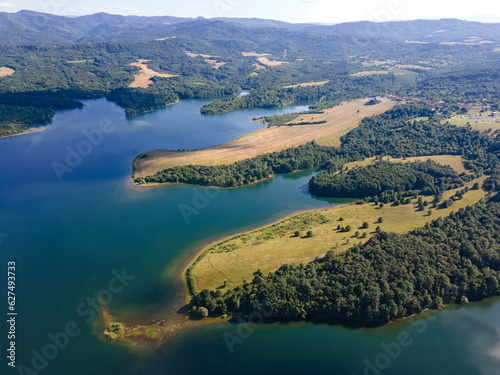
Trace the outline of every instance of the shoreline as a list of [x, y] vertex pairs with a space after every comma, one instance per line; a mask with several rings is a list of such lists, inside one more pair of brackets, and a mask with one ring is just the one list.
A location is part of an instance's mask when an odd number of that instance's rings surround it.
[[[315, 211], [319, 210], [323, 210], [326, 208], [316, 208], [301, 210], [296, 210], [279, 218], [266, 223], [261, 224], [254, 227], [249, 228], [243, 231], [237, 232], [226, 236], [222, 236], [215, 239], [198, 248], [199, 250], [194, 253], [191, 258], [192, 261], [184, 267], [181, 276], [183, 281], [184, 287], [186, 291], [188, 296], [190, 295], [189, 290], [187, 285], [186, 272], [191, 266], [196, 265], [200, 257], [205, 256], [209, 249], [215, 245], [219, 243], [233, 238], [239, 236], [252, 232], [257, 231], [276, 224], [288, 219], [296, 215]], [[346, 205], [344, 204], [338, 204], [336, 207]]]
[[212, 166], [229, 165], [236, 162], [295, 147], [302, 146], [312, 141], [334, 136], [340, 137], [346, 131], [358, 126], [365, 118], [383, 113], [394, 106], [394, 102], [384, 102], [374, 106], [365, 106], [366, 98], [351, 101], [342, 106], [335, 106], [312, 115], [319, 123], [315, 125], [299, 126], [262, 127], [228, 142], [210, 147], [178, 153], [174, 150], [156, 149], [137, 154], [132, 163], [132, 167], [134, 178], [145, 178], [167, 169], [189, 165]]
[[[168, 107], [179, 103], [181, 99], [177, 99], [175, 102], [169, 103], [162, 107], [145, 111], [129, 117], [125, 115], [126, 119], [133, 119], [144, 114], [154, 112]], [[124, 110], [124, 114], [126, 110], [126, 108], [122, 107], [116, 103], [112, 101], [111, 102], [119, 106]], [[108, 100], [107, 97], [106, 100]]]
[[253, 183], [237, 186], [226, 186], [228, 187], [220, 186], [211, 186], [205, 185], [193, 184], [182, 182], [175, 182], [157, 183], [159, 182], [150, 183], [138, 184], [134, 182], [134, 178], [131, 174], [128, 180], [133, 186], [146, 189], [172, 185], [172, 186], [179, 185], [217, 189], [234, 189], [246, 187], [254, 185], [258, 183], [266, 181], [271, 180], [278, 176], [295, 174], [309, 170], [321, 169], [321, 166], [315, 166], [310, 168], [304, 169], [295, 170], [291, 172], [283, 173], [279, 173], [271, 175], [269, 177], [252, 182]]
[[[182, 182], [174, 182], [158, 183], [156, 182], [152, 183], [138, 184], [134, 182], [133, 177], [130, 177], [131, 184], [139, 188], [152, 188], [173, 185], [171, 186], [180, 185], [184, 185], [188, 186], [208, 188], [217, 189], [233, 189], [251, 186], [264, 181], [271, 180], [277, 175], [272, 175], [272, 176], [259, 180], [252, 182], [253, 183], [237, 186], [230, 186], [226, 187], [222, 186], [211, 186], [205, 185], [193, 184]], [[305, 170], [298, 170], [296, 171], [290, 172], [290, 174], [300, 172]]]
[[[99, 335], [105, 342], [121, 343], [130, 347], [160, 347], [183, 332], [207, 324], [231, 322], [232, 316], [192, 320], [181, 310], [190, 302], [190, 295], [186, 280], [186, 271], [194, 262], [214, 244], [241, 234], [261, 229], [279, 222], [297, 214], [317, 210], [322, 208], [314, 208], [305, 210], [296, 210], [271, 221], [265, 222], [225, 236], [218, 236], [200, 241], [194, 246], [189, 254], [182, 254], [166, 267], [162, 275], [169, 275], [175, 289], [174, 298], [166, 308], [159, 312], [162, 316], [160, 324], [159, 319], [153, 319], [149, 325], [145, 323], [149, 318], [140, 316], [133, 320], [140, 322], [130, 326], [125, 323], [125, 327], [132, 332], [115, 340], [108, 340], [105, 336], [106, 322], [120, 322], [120, 313], [103, 308], [99, 317], [100, 328]], [[157, 327], [161, 332], [161, 337], [152, 339], [141, 335], [133, 334], [141, 329], [148, 329]]]
[[[166, 308], [159, 312], [161, 318], [154, 319], [150, 325], [143, 323], [149, 319], [144, 317], [137, 317], [138, 323], [133, 326], [126, 327], [132, 331], [124, 337], [118, 338], [117, 342], [135, 348], [157, 348], [163, 346], [169, 341], [174, 339], [184, 332], [210, 324], [221, 324], [235, 322], [232, 316], [211, 317], [197, 320], [190, 319], [182, 310], [189, 303], [190, 295], [187, 284], [186, 273], [189, 268], [215, 244], [237, 236], [271, 226], [298, 214], [323, 210], [323, 207], [303, 210], [295, 210], [271, 221], [266, 221], [225, 236], [216, 236], [201, 240], [191, 247], [189, 252], [181, 254], [165, 268], [162, 275], [168, 277], [174, 285], [175, 292], [173, 300]], [[372, 328], [389, 327], [396, 324], [405, 324], [413, 319], [418, 319], [433, 311], [437, 314], [443, 311], [459, 306], [456, 302], [451, 302], [438, 309], [425, 309], [417, 313], [386, 322], [369, 322], [345, 321], [333, 319], [323, 319], [285, 320], [276, 319], [265, 322], [270, 324], [274, 323], [321, 324], [336, 325], [344, 327], [361, 328]], [[151, 338], [134, 334], [137, 330], [157, 328], [161, 331], [161, 337]], [[470, 301], [471, 304], [483, 302], [493, 298], [500, 298], [500, 296], [489, 296], [477, 301]], [[102, 329], [100, 333], [103, 340], [107, 341], [104, 336]], [[347, 204], [340, 204], [337, 206], [344, 206]]]
[[44, 126], [49, 124], [44, 124], [46, 125], [34, 125], [37, 126], [36, 128], [28, 129], [18, 133], [9, 135], [1, 136], [0, 135], [0, 139], [8, 138], [33, 133], [40, 131], [42, 131], [46, 129]]

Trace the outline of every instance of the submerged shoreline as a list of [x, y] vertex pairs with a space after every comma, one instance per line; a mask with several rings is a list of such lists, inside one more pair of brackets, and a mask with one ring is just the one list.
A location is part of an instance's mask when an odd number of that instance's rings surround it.
[[[187, 274], [188, 270], [199, 262], [214, 245], [235, 237], [269, 227], [300, 214], [311, 212], [322, 212], [326, 207], [302, 210], [296, 210], [269, 221], [261, 223], [227, 235], [208, 238], [200, 241], [187, 252], [181, 255], [165, 269], [163, 275], [169, 275], [169, 279], [174, 285], [175, 294], [169, 306], [160, 313], [161, 320], [157, 319], [148, 325], [143, 322], [148, 320], [147, 316], [140, 319], [142, 324], [129, 326], [125, 323], [127, 329], [124, 337], [119, 337], [117, 341], [122, 341], [137, 344], [142, 342], [150, 346], [157, 347], [162, 345], [185, 330], [207, 324], [225, 322], [234, 322], [233, 317], [227, 316], [197, 320], [190, 319], [185, 310], [191, 295], [189, 288]], [[404, 321], [413, 316], [420, 316], [422, 312], [387, 322], [368, 322], [346, 321], [338, 319], [321, 319], [321, 317], [314, 317], [303, 320], [289, 320], [292, 321], [301, 321], [317, 323], [324, 323], [356, 328], [381, 326], [399, 321]], [[149, 338], [144, 334], [145, 330], [156, 328], [162, 333], [157, 337]], [[109, 321], [120, 322], [120, 313], [118, 313]], [[287, 322], [280, 319], [271, 319], [267, 322]], [[139, 188], [128, 179], [129, 186], [135, 189]], [[103, 328], [106, 326], [104, 316], [102, 314]], [[334, 208], [345, 206], [345, 204], [340, 204]]]
[[[175, 296], [169, 307], [161, 313], [164, 319], [153, 321], [151, 325], [144, 323], [151, 319], [147, 317], [139, 317], [138, 319], [141, 323], [129, 326], [126, 322], [120, 323], [120, 313], [103, 306], [101, 309], [98, 333], [101, 338], [106, 339], [106, 328], [111, 322], [123, 324], [128, 332], [114, 340], [125, 345], [133, 347], [135, 346], [155, 348], [160, 347], [183, 332], [204, 325], [224, 322], [229, 324], [235, 320], [230, 316], [200, 319], [196, 320], [189, 318], [184, 309], [190, 302], [190, 296], [186, 281], [186, 272], [193, 262], [205, 252], [214, 244], [237, 235], [261, 229], [298, 214], [316, 210], [318, 209], [307, 209], [294, 211], [272, 221], [249, 228], [243, 231], [200, 241], [189, 254], [182, 255], [165, 269], [164, 274], [172, 273], [172, 279], [175, 289]], [[144, 334], [137, 334], [141, 329], [144, 331], [152, 328], [158, 328], [161, 332], [161, 336], [154, 338], [149, 338]]]

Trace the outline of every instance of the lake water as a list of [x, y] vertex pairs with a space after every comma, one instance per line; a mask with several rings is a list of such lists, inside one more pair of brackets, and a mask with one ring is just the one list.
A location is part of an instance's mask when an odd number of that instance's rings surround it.
[[[158, 148], [177, 149], [196, 149], [227, 142], [263, 126], [250, 120], [255, 117], [304, 110], [301, 106], [275, 110], [247, 110], [211, 117], [202, 116], [198, 109], [208, 101], [190, 100], [131, 119], [126, 119], [121, 108], [103, 99], [86, 102], [84, 109], [58, 112], [52, 124], [37, 132], [0, 140], [0, 295], [5, 297], [0, 314], [7, 316], [7, 261], [16, 261], [16, 333], [17, 369], [8, 368], [5, 356], [0, 364], [2, 374], [98, 375], [103, 374], [392, 374], [496, 374], [500, 366], [500, 300], [494, 299], [378, 328], [356, 330], [333, 326], [302, 323], [247, 326], [224, 323], [208, 325], [188, 331], [154, 352], [146, 352], [104, 342], [95, 335], [91, 321], [94, 298], [106, 296], [100, 290], [109, 290], [111, 281], [124, 271], [131, 278], [110, 295], [110, 308], [139, 316], [161, 318], [160, 312], [174, 299], [172, 272], [179, 263], [206, 241], [258, 226], [299, 210], [323, 207], [333, 203], [311, 197], [305, 187], [314, 171], [285, 175], [244, 188], [214, 190], [184, 185], [139, 189], [128, 184], [132, 160], [138, 153]], [[178, 209], [181, 204], [192, 205], [197, 193], [211, 193], [208, 205], [186, 220]], [[74, 337], [59, 342], [59, 348], [51, 344], [68, 326]], [[8, 348], [7, 325], [4, 318], [0, 347], [5, 354]], [[51, 359], [42, 360], [39, 353]]]

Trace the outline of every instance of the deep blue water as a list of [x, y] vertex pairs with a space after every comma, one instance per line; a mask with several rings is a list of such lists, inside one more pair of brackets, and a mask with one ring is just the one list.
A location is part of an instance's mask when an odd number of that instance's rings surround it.
[[[196, 149], [227, 142], [263, 126], [250, 120], [265, 115], [304, 110], [303, 106], [278, 110], [247, 110], [211, 117], [202, 116], [198, 109], [208, 101], [190, 100], [131, 119], [126, 119], [120, 107], [103, 99], [86, 102], [84, 109], [58, 112], [52, 124], [37, 132], [0, 140], [0, 294], [6, 297], [0, 314], [7, 314], [7, 261], [16, 261], [17, 363], [33, 369], [32, 360], [52, 342], [50, 337], [64, 331], [68, 323], [79, 332], [46, 363], [35, 361], [44, 374], [255, 374], [378, 374], [496, 374], [500, 364], [500, 304], [498, 300], [490, 300], [463, 308], [449, 309], [433, 317], [423, 315], [411, 321], [374, 329], [353, 330], [334, 326], [303, 324], [277, 324], [256, 326], [242, 334], [242, 326], [215, 324], [189, 331], [152, 354], [135, 351], [99, 340], [88, 321], [93, 300], [121, 270], [134, 277], [121, 291], [111, 295], [110, 308], [145, 316], [156, 316], [173, 299], [172, 268], [206, 241], [254, 227], [299, 210], [326, 206], [332, 203], [312, 198], [304, 187], [314, 171], [282, 176], [244, 188], [219, 190], [206, 207], [185, 221], [179, 209], [180, 204], [192, 205], [196, 192], [213, 194], [213, 190], [185, 185], [140, 189], [128, 184], [132, 160], [138, 153], [154, 149]], [[403, 331], [412, 342], [398, 351], [395, 345]], [[8, 349], [7, 326], [4, 322], [0, 343], [1, 350]], [[27, 373], [7, 367], [5, 357], [0, 364], [3, 374]], [[226, 341], [228, 337], [238, 338], [231, 354]], [[66, 160], [73, 150], [84, 156]], [[389, 358], [382, 346], [395, 349]], [[95, 135], [92, 143], [85, 134]]]

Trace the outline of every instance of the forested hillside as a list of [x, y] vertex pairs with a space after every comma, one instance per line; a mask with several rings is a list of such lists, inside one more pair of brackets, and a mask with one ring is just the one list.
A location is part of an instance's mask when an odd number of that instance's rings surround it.
[[430, 160], [425, 162], [399, 163], [393, 163], [385, 161], [379, 161], [373, 165], [355, 168], [346, 172], [342, 169], [339, 174], [320, 174], [312, 178], [309, 184], [309, 190], [315, 195], [337, 197], [355, 197], [359, 198], [372, 197], [384, 193], [388, 194], [401, 193], [432, 195], [462, 186], [468, 179], [465, 174], [460, 177], [450, 166], [442, 166]]
[[[467, 86], [464, 98], [470, 101], [484, 95], [489, 101], [498, 99], [494, 69], [498, 70], [498, 54], [496, 50], [496, 26], [449, 20], [382, 24], [383, 32], [373, 35], [363, 32], [366, 25], [357, 23], [322, 27], [290, 24], [263, 20], [186, 19], [171, 17], [127, 17], [104, 14], [71, 18], [24, 11], [13, 14], [0, 12], [0, 65], [15, 73], [0, 77], [0, 93], [20, 93], [2, 105], [15, 107], [17, 118], [5, 117], [0, 119], [0, 135], [8, 135], [25, 130], [27, 126], [50, 122], [50, 115], [56, 109], [73, 108], [75, 104], [69, 101], [56, 105], [45, 100], [32, 101], [34, 91], [41, 91], [42, 95], [80, 99], [106, 97], [125, 107], [128, 117], [163, 107], [182, 98], [218, 98], [240, 92], [241, 88], [252, 91], [247, 97], [218, 100], [202, 108], [202, 114], [218, 114], [242, 108], [268, 107], [279, 108], [301, 100], [309, 100], [316, 109], [327, 108], [346, 100], [375, 95], [428, 96], [427, 100], [444, 98], [448, 86], [453, 85], [454, 93]], [[494, 43], [441, 44], [440, 39], [428, 44], [409, 43], [389, 36], [398, 28], [415, 31], [422, 27], [426, 30], [449, 28], [447, 33], [439, 33], [439, 38], [445, 36], [450, 40], [461, 39], [464, 25], [479, 38], [491, 38]], [[140, 69], [130, 64], [146, 60], [147, 67], [158, 74], [168, 74], [171, 78], [154, 77], [142, 90], [128, 89]], [[326, 85], [286, 87], [312, 81], [328, 81]], [[473, 84], [478, 76], [484, 76], [484, 85]], [[28, 108], [27, 102], [38, 109]]]
[[[207, 21], [203, 18], [199, 19], [165, 16], [150, 17], [132, 16], [124, 16], [101, 13], [77, 17], [66, 17], [25, 10], [15, 13], [0, 12], [0, 44], [65, 44], [114, 40], [163, 38], [171, 33], [178, 33], [183, 24]], [[252, 18], [217, 18], [213, 20], [254, 29], [266, 29], [273, 28], [292, 31], [307, 32], [329, 35], [351, 35], [375, 37], [388, 40], [410, 40], [434, 42], [462, 42], [472, 37], [496, 41], [500, 40], [500, 27], [496, 24], [485, 24], [454, 19], [405, 21], [395, 22], [352, 22], [329, 26], [312, 24], [295, 24], [272, 20]]]
[[[341, 148], [321, 146], [314, 142], [282, 151], [263, 155], [230, 165], [204, 167], [192, 165], [168, 169], [142, 179], [136, 179], [138, 183], [156, 183], [179, 182], [213, 186], [238, 186], [255, 181], [257, 176], [269, 176], [276, 173], [286, 173], [315, 166], [323, 166], [325, 171], [312, 178], [312, 191], [321, 195], [330, 195], [321, 190], [333, 179], [337, 179], [336, 174], [347, 163], [381, 155], [389, 155], [397, 158], [419, 156], [444, 155], [462, 155], [465, 160], [464, 164], [472, 171], [479, 173], [490, 173], [498, 169], [499, 161], [496, 155], [498, 144], [497, 139], [466, 127], [456, 127], [434, 119], [434, 112], [423, 105], [408, 105], [398, 106], [380, 115], [363, 119], [360, 125], [341, 138]], [[430, 116], [429, 120], [416, 120], [425, 115]]]
[[270, 319], [329, 319], [367, 323], [383, 323], [417, 313], [428, 308], [440, 308], [445, 303], [463, 303], [499, 294], [500, 262], [500, 203], [483, 203], [457, 211], [444, 219], [440, 218], [407, 234], [378, 233], [365, 244], [355, 246], [346, 252], [337, 254], [331, 251], [325, 257], [307, 264], [295, 265], [285, 265], [275, 272], [265, 275], [258, 271], [252, 281], [227, 292], [204, 290], [192, 298], [191, 307], [193, 314], [203, 314], [205, 308], [212, 317], [225, 314], [238, 315], [249, 315], [261, 310], [268, 311]]

